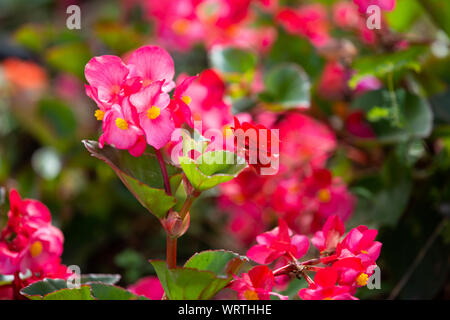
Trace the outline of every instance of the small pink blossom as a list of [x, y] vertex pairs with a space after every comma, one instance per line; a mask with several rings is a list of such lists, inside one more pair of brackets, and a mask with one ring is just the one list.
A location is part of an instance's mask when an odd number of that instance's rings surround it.
[[293, 232], [288, 227], [286, 223], [283, 219], [279, 219], [278, 222], [279, 226], [268, 232], [261, 234], [256, 237], [258, 244], [250, 248], [247, 254], [248, 257], [258, 263], [263, 264], [267, 264], [272, 262], [282, 256], [294, 257], [298, 259], [304, 256], [308, 250], [309, 246], [309, 241], [307, 237], [302, 235], [293, 235]]
[[271, 295], [276, 296], [283, 300], [288, 298], [271, 291], [274, 285], [274, 277], [272, 271], [265, 265], [253, 267], [248, 273], [243, 273], [240, 278], [235, 277], [235, 280], [231, 281], [230, 288], [238, 292], [238, 298], [241, 300], [269, 300]]
[[132, 285], [128, 286], [128, 290], [133, 293], [137, 295], [141, 295], [146, 297], [152, 300], [161, 300], [164, 294], [164, 290], [158, 278], [154, 276], [148, 276], [141, 279]]

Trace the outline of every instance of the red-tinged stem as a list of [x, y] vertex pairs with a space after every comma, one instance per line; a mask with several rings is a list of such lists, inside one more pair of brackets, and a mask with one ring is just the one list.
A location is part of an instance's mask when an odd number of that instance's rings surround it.
[[168, 234], [167, 236], [167, 249], [166, 253], [167, 257], [167, 264], [169, 269], [175, 268], [176, 266], [177, 245], [177, 238], [171, 238]]
[[273, 271], [273, 275], [275, 276], [286, 275], [290, 273], [295, 270], [295, 265], [291, 264], [288, 264], [284, 266], [277, 269]]
[[301, 273], [304, 279], [307, 281], [308, 285], [310, 285], [314, 284], [314, 281], [307, 275], [305, 271], [302, 271]]
[[166, 165], [164, 161], [163, 157], [160, 150], [156, 149], [155, 148], [155, 153], [157, 157], [161, 170], [163, 177], [165, 190], [168, 195], [172, 195], [169, 177], [168, 176]]
[[20, 275], [19, 271], [14, 274], [13, 287], [13, 291], [14, 299], [17, 300], [21, 300], [22, 297], [20, 293], [21, 286], [21, 282]]

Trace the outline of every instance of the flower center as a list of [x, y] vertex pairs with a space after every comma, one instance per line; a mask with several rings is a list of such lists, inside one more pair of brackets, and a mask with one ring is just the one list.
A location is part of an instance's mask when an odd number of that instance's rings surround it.
[[246, 290], [244, 293], [244, 297], [248, 300], [259, 300], [259, 298], [256, 292], [252, 290]]
[[31, 245], [30, 249], [30, 253], [33, 258], [34, 258], [40, 255], [43, 249], [42, 243], [40, 241], [36, 241]]
[[122, 130], [126, 130], [128, 129], [128, 125], [127, 121], [121, 118], [117, 118], [115, 122], [115, 123], [118, 128]]
[[94, 116], [95, 116], [97, 120], [102, 121], [104, 117], [105, 113], [105, 112], [99, 109], [97, 111], [96, 109]]
[[357, 277], [356, 282], [359, 286], [363, 286], [367, 285], [368, 279], [368, 275], [366, 273], [362, 273]]
[[158, 118], [160, 114], [160, 108], [156, 106], [152, 106], [152, 107], [148, 109], [147, 113], [147, 117], [152, 120]]
[[188, 105], [190, 104], [192, 100], [190, 96], [183, 96], [181, 100]]
[[317, 192], [317, 196], [320, 202], [324, 203], [328, 203], [330, 201], [331, 197], [331, 195], [328, 189], [321, 189]]
[[360, 252], [364, 254], [368, 254], [369, 253], [365, 250], [361, 250]]
[[144, 79], [146, 80], [143, 80], [142, 85], [144, 87], [146, 87], [152, 83], [152, 80], [148, 79]]
[[232, 136], [233, 135], [233, 131], [230, 126], [231, 125], [224, 125], [223, 128], [223, 134], [225, 138], [228, 137]]
[[111, 86], [111, 93], [115, 94], [119, 94], [120, 92], [120, 86], [118, 85], [115, 85]]
[[175, 33], [179, 35], [183, 35], [187, 33], [188, 29], [190, 26], [190, 21], [186, 19], [177, 19], [172, 25], [172, 29]]

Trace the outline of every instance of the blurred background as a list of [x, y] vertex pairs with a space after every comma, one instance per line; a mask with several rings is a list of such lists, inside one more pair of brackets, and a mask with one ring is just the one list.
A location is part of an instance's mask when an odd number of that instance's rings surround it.
[[[122, 277], [120, 284], [125, 286], [155, 272], [146, 260], [165, 257], [165, 235], [158, 221], [139, 204], [106, 164], [90, 156], [81, 143], [82, 139], [97, 140], [101, 129], [94, 116], [95, 103], [84, 94], [84, 65], [94, 56], [106, 54], [122, 55], [144, 44], [160, 44], [172, 53], [177, 73], [197, 74], [212, 66], [208, 55], [210, 43], [196, 43], [180, 48], [164, 42], [164, 36], [159, 33], [156, 14], [152, 14], [152, 0], [104, 1], [0, 0], [0, 184], [2, 191], [0, 213], [3, 223], [7, 213], [6, 189], [17, 188], [23, 197], [38, 199], [47, 205], [52, 213], [53, 223], [62, 229], [65, 237], [63, 263], [79, 265], [83, 273], [120, 273]], [[410, 68], [397, 73], [394, 82], [423, 97], [426, 110], [414, 114], [418, 126], [393, 132], [382, 129], [375, 130], [376, 138], [360, 141], [357, 133], [349, 134], [348, 111], [355, 98], [338, 89], [324, 95], [320, 85], [331, 60], [344, 60], [371, 53], [372, 58], [377, 55], [377, 44], [364, 43], [356, 32], [351, 32], [330, 22], [330, 37], [341, 40], [338, 47], [322, 47], [309, 38], [290, 33], [275, 21], [263, 1], [255, 1], [256, 24], [271, 28], [275, 33], [262, 58], [266, 66], [291, 61], [303, 67], [311, 80], [313, 101], [307, 113], [332, 128], [337, 137], [338, 146], [326, 164], [335, 176], [341, 177], [357, 200], [347, 227], [363, 224], [380, 229], [378, 238], [383, 244], [380, 260], [382, 286], [380, 290], [360, 290], [359, 298], [386, 299], [396, 290], [400, 290], [397, 297], [403, 299], [450, 299], [450, 227], [447, 220], [450, 215], [450, 62], [448, 51], [448, 33], [450, 21], [450, 4], [443, 0], [438, 10], [424, 6], [420, 0], [398, 0], [396, 8], [382, 22], [389, 25], [391, 37], [401, 37], [406, 34], [410, 43], [417, 42], [425, 48], [418, 54], [411, 53], [390, 62], [397, 64], [421, 64], [421, 70]], [[202, 196], [191, 211], [191, 228], [179, 241], [178, 250], [180, 263], [196, 252], [211, 248], [225, 248], [244, 254], [251, 243], [244, 241], [224, 227], [230, 220], [226, 207], [217, 205], [218, 189]], [[71, 3], [81, 6], [81, 30], [69, 30], [66, 26], [66, 9]], [[317, 2], [327, 8], [331, 21], [336, 1], [280, 1], [277, 5], [295, 8]], [[235, 86], [229, 85], [228, 90], [234, 110], [243, 110], [244, 99], [235, 99]], [[369, 113], [373, 119], [383, 116], [383, 107]], [[400, 44], [384, 35], [384, 46]], [[328, 88], [342, 84], [341, 78], [329, 82]], [[368, 66], [385, 63], [379, 60], [365, 60]], [[409, 279], [404, 286], [397, 287], [405, 276]], [[390, 80], [381, 79], [386, 88]], [[365, 101], [360, 99], [357, 103], [364, 106]]]

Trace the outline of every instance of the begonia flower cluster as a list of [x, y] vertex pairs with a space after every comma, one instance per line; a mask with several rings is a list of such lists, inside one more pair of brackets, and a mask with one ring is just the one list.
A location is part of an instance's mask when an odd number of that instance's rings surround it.
[[[307, 281], [308, 287], [299, 290], [298, 295], [302, 300], [356, 300], [355, 294], [358, 288], [366, 286], [376, 267], [376, 261], [380, 254], [381, 242], [375, 241], [377, 230], [369, 229], [365, 226], [360, 226], [352, 229], [344, 236], [345, 228], [341, 219], [337, 216], [330, 216], [321, 230], [317, 231], [310, 240], [319, 253], [317, 258], [302, 261], [298, 260], [305, 257], [310, 249], [310, 241], [306, 236], [297, 234], [287, 227], [286, 221], [279, 219], [278, 226], [272, 230], [261, 234], [256, 237], [257, 244], [251, 247], [246, 254], [249, 258], [260, 265], [254, 267], [246, 273], [240, 275], [230, 284], [230, 288], [236, 291], [239, 299], [246, 300], [269, 300], [271, 295], [284, 299], [289, 298], [274, 291], [281, 284], [275, 279], [288, 276], [302, 278]], [[273, 265], [273, 270], [267, 266]], [[309, 276], [314, 274], [313, 279]]]

